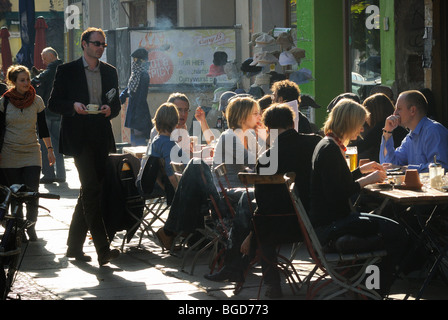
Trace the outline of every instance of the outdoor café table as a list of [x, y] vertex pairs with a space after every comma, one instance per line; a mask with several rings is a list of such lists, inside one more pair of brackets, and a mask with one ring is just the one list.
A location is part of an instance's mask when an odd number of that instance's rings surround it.
[[147, 148], [147, 146], [138, 146], [134, 147], [124, 147], [123, 149], [123, 153], [131, 154], [132, 155], [139, 159], [143, 159], [141, 158], [146, 154]]
[[[438, 269], [441, 263], [448, 269], [448, 234], [440, 234], [433, 225], [437, 226], [437, 221], [431, 225], [437, 211], [437, 213], [441, 219], [448, 220], [448, 212], [441, 210], [436, 211], [439, 205], [448, 205], [448, 192], [441, 191], [425, 186], [420, 190], [410, 190], [394, 188], [387, 189], [382, 185], [371, 185], [363, 188], [363, 192], [379, 197], [383, 199], [382, 205], [374, 212], [380, 215], [387, 204], [391, 201], [395, 204], [401, 205], [407, 207], [423, 206], [428, 209], [427, 213], [429, 216], [424, 222], [416, 209], [421, 230], [413, 230], [417, 235], [431, 251], [434, 255], [435, 259], [425, 280], [417, 295], [416, 299], [420, 299], [426, 287], [429, 283]], [[405, 214], [409, 211], [405, 211]]]

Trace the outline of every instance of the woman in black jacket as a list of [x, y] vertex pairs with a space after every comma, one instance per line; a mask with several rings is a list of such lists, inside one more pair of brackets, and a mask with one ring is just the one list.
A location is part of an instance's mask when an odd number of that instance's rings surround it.
[[[351, 100], [343, 99], [331, 111], [324, 127], [325, 138], [317, 145], [313, 155], [313, 168], [311, 178], [311, 193], [310, 218], [323, 247], [342, 236], [349, 234], [357, 237], [361, 240], [374, 235], [380, 235], [387, 254], [379, 266], [381, 271], [381, 288], [377, 291], [383, 295], [387, 294], [394, 278], [394, 273], [403, 253], [408, 245], [407, 233], [398, 223], [390, 219], [370, 214], [365, 214], [352, 211], [349, 199], [367, 185], [383, 181], [386, 177], [386, 173], [382, 166], [375, 162], [370, 162], [350, 172], [345, 159], [345, 150], [350, 140], [355, 140], [363, 130], [363, 126], [368, 116], [368, 111], [361, 105]], [[359, 248], [363, 250], [368, 248]]]

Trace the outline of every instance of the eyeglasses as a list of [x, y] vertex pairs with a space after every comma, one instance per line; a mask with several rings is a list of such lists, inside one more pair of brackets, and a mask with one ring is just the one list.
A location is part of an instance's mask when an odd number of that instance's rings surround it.
[[97, 47], [102, 46], [105, 48], [106, 46], [107, 48], [107, 44], [105, 42], [95, 41], [88, 41], [88, 43], [92, 43], [93, 45]]
[[187, 113], [191, 110], [189, 109], [179, 108], [177, 109], [179, 113]]

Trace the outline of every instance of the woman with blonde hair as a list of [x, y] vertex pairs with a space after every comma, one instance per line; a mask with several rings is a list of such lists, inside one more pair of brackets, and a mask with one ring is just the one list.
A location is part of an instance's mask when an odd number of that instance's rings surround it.
[[[380, 264], [381, 274], [381, 285], [380, 294], [387, 294], [393, 281], [395, 268], [401, 260], [401, 254], [406, 248], [408, 239], [405, 230], [396, 222], [387, 218], [374, 215], [355, 212], [350, 205], [350, 199], [368, 185], [383, 182], [386, 177], [386, 172], [380, 164], [372, 161], [350, 172], [345, 157], [346, 147], [351, 140], [355, 140], [362, 133], [364, 124], [369, 114], [365, 107], [349, 99], [343, 99], [332, 109], [324, 126], [325, 136], [315, 148], [312, 161], [310, 219], [320, 239], [322, 246], [326, 246], [333, 243], [341, 237], [347, 235], [353, 236], [358, 246], [353, 253], [361, 251], [383, 248], [387, 250], [387, 255]], [[371, 241], [380, 233], [381, 238], [376, 241]], [[339, 252], [340, 248], [331, 248]]]
[[[8, 68], [6, 77], [9, 88], [0, 99], [0, 115], [4, 128], [0, 142], [0, 167], [4, 174], [8, 185], [17, 184], [24, 184], [33, 191], [38, 191], [42, 163], [39, 137], [43, 140], [48, 150], [48, 160], [51, 167], [55, 162], [55, 157], [44, 113], [45, 106], [41, 97], [37, 95], [30, 79], [30, 72], [26, 66], [15, 65]], [[38, 198], [27, 204], [26, 209], [26, 218], [35, 223], [38, 215]], [[37, 241], [37, 236], [35, 230], [35, 224], [27, 230], [30, 241]]]
[[261, 111], [257, 101], [249, 97], [235, 97], [230, 100], [226, 112], [226, 117], [229, 129], [223, 132], [219, 138], [215, 148], [213, 161], [215, 166], [225, 163], [227, 171], [227, 176], [232, 187], [243, 187], [238, 177], [239, 172], [254, 168], [258, 154], [263, 150], [262, 144], [258, 144], [260, 137], [264, 142], [265, 138], [265, 130], [262, 126], [261, 121]]

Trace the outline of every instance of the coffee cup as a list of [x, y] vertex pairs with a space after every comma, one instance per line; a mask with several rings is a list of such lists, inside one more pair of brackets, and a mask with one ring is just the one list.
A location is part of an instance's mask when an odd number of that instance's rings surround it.
[[86, 107], [87, 111], [93, 112], [97, 112], [99, 109], [99, 105], [95, 104], [88, 104]]
[[404, 181], [406, 185], [406, 186], [413, 187], [420, 187], [421, 185], [421, 184], [418, 171], [415, 169], [409, 169], [407, 170], [406, 171]]

